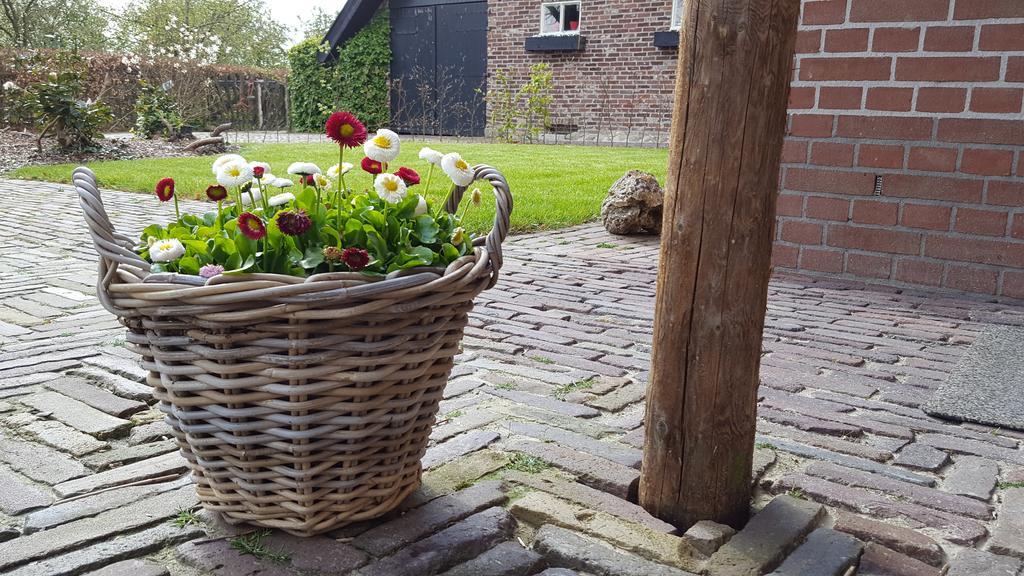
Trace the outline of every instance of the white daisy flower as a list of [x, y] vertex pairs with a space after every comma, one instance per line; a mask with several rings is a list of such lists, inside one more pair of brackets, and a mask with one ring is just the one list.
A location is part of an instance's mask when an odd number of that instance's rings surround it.
[[366, 141], [364, 145], [364, 151], [367, 157], [379, 162], [388, 163], [396, 159], [400, 151], [400, 137], [394, 132], [387, 129], [380, 129], [374, 136]]
[[443, 170], [452, 180], [458, 186], [464, 187], [471, 184], [474, 180], [474, 173], [472, 169], [458, 153], [449, 153], [444, 156], [441, 162], [441, 166]]
[[257, 204], [262, 201], [262, 193], [258, 188], [254, 187], [247, 192], [242, 192], [241, 197], [243, 206], [248, 206], [252, 205]]
[[427, 201], [422, 195], [418, 195], [418, 203], [414, 213], [415, 216], [419, 216], [427, 213], [428, 209]]
[[284, 193], [271, 196], [268, 200], [269, 206], [275, 207], [287, 204], [295, 200], [295, 196], [291, 193]]
[[164, 240], [159, 240], [153, 243], [149, 248], [150, 258], [155, 262], [170, 262], [178, 259], [185, 253], [185, 249], [182, 243], [177, 239], [168, 239]]
[[249, 182], [253, 179], [253, 175], [252, 168], [244, 161], [230, 161], [221, 165], [217, 173], [217, 180], [220, 185], [227, 187], [234, 187], [241, 186]]
[[8, 81], [3, 84], [3, 90], [7, 91], [20, 89], [20, 88], [15, 82], [11, 81]]
[[212, 169], [212, 174], [217, 175], [223, 165], [232, 162], [246, 163], [246, 160], [242, 156], [235, 154], [227, 154], [219, 157], [213, 162]]
[[315, 183], [318, 188], [322, 189], [330, 187], [332, 183], [327, 177], [322, 174], [315, 174], [314, 177]]
[[396, 204], [402, 201], [406, 197], [407, 187], [403, 180], [394, 174], [384, 173], [377, 175], [374, 185], [376, 191], [380, 198], [391, 204]]
[[290, 179], [286, 178], [275, 178], [272, 180], [267, 180], [267, 184], [270, 186], [281, 189], [293, 186], [294, 183]]
[[266, 185], [274, 181], [277, 177], [271, 173], [265, 171], [261, 179], [261, 184]]
[[295, 162], [288, 166], [287, 173], [295, 175], [301, 175], [320, 174], [321, 172], [320, 168], [315, 164], [311, 163]]
[[428, 147], [423, 147], [419, 153], [419, 158], [428, 162], [433, 165], [440, 166], [444, 154]]
[[352, 170], [354, 166], [353, 164], [346, 162], [340, 165], [336, 164], [332, 166], [326, 171], [328, 176], [333, 179], [337, 179], [341, 175], [346, 174]]

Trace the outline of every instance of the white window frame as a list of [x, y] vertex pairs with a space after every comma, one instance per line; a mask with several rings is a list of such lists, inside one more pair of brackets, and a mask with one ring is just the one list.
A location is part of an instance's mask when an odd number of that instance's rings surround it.
[[670, 30], [676, 31], [680, 29], [681, 27], [683, 15], [683, 6], [684, 0], [673, 0], [672, 7], [672, 12], [670, 24]]
[[[539, 25], [540, 35], [548, 36], [563, 35], [579, 35], [582, 27], [582, 2], [577, 0], [571, 1], [562, 1], [542, 2], [540, 8], [540, 14]], [[547, 9], [555, 6], [559, 7], [559, 31], [555, 32], [545, 32], [544, 22]], [[570, 5], [576, 5], [579, 12], [579, 25], [576, 30], [564, 30], [565, 26], [565, 7]]]

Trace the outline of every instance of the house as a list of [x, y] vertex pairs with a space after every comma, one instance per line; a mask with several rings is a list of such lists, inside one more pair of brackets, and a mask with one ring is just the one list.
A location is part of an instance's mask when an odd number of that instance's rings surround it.
[[471, 135], [484, 135], [486, 120], [484, 94], [489, 79], [500, 70], [508, 71], [517, 82], [526, 79], [530, 65], [544, 61], [552, 67], [555, 88], [553, 112], [569, 130], [585, 125], [609, 125], [609, 115], [622, 125], [652, 125], [665, 130], [670, 120], [678, 36], [682, 0], [592, 0], [544, 2], [536, 0], [467, 1], [461, 0], [348, 0], [325, 38], [331, 50], [321, 57], [328, 63], [340, 45], [364, 26], [378, 9], [389, 9], [392, 29], [392, 108], [397, 127], [413, 132]]
[[[803, 0], [794, 64], [788, 136], [784, 149], [773, 261], [776, 267], [903, 286], [920, 285], [1024, 299], [1024, 0]], [[471, 1], [447, 0], [391, 0], [395, 119], [410, 131], [429, 125], [437, 132], [479, 134], [484, 130], [484, 102], [476, 90], [503, 69], [524, 80], [532, 63], [549, 62], [555, 78], [553, 111], [563, 130], [641, 126], [666, 127], [671, 117], [679, 22], [690, 0]], [[349, 0], [327, 38], [334, 48], [384, 3]], [[440, 111], [475, 110], [471, 125], [442, 125]], [[454, 77], [457, 90], [436, 90]], [[403, 81], [418, 69], [420, 82]]]

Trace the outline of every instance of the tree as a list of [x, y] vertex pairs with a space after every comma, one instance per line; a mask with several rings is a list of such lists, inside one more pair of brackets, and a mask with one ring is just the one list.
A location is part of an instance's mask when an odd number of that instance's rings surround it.
[[107, 20], [102, 13], [102, 9], [95, 0], [0, 0], [0, 46], [23, 48], [56, 48], [80, 50], [104, 50], [108, 45], [106, 34]]
[[136, 0], [124, 10], [118, 23], [117, 42], [120, 49], [149, 57], [170, 57], [207, 63], [230, 64], [261, 67], [280, 67], [286, 64], [284, 46], [287, 40], [286, 27], [272, 19], [264, 0]]
[[300, 18], [300, 25], [303, 39], [314, 39], [318, 41], [322, 40], [337, 17], [337, 12], [328, 12], [319, 7], [315, 7], [310, 13], [308, 18]]

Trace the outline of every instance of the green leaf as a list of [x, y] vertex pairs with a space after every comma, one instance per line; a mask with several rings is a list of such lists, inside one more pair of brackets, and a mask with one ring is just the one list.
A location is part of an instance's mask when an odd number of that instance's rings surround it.
[[190, 256], [185, 256], [178, 261], [179, 271], [184, 274], [194, 275], [198, 275], [200, 267], [198, 260], [194, 257]]
[[235, 268], [230, 270], [225, 271], [223, 274], [230, 275], [235, 275], [244, 273], [255, 265], [255, 255], [248, 257], [241, 266]]
[[308, 247], [305, 253], [305, 258], [298, 263], [305, 269], [311, 270], [316, 268], [325, 261], [324, 260], [323, 252], [315, 247]]
[[415, 234], [421, 243], [426, 244], [433, 244], [437, 242], [440, 229], [433, 217], [427, 214], [417, 216], [415, 221], [416, 225], [416, 230]]

